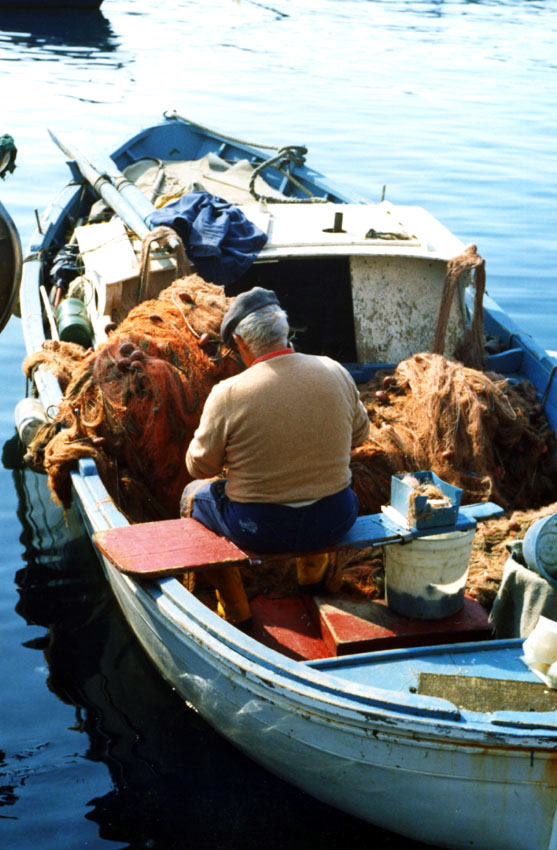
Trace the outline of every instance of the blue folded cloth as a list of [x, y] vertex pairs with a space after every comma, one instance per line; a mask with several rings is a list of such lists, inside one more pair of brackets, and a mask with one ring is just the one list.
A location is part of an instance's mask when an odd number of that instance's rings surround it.
[[189, 193], [155, 211], [148, 219], [148, 226], [154, 228], [162, 225], [172, 227], [182, 239], [188, 257], [204, 280], [221, 285], [232, 283], [247, 271], [267, 241], [267, 235], [248, 219], [238, 208], [221, 198], [204, 191]]

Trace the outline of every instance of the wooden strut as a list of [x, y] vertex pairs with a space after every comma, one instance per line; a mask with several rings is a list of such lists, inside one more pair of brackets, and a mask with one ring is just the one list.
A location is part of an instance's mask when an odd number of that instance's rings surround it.
[[176, 279], [192, 272], [192, 266], [187, 258], [184, 246], [182, 241], [175, 230], [167, 226], [160, 226], [144, 236], [142, 240], [141, 250], [139, 288], [139, 302], [143, 301], [148, 290], [148, 286], [150, 273], [150, 255], [153, 242], [157, 242], [163, 247], [167, 249], [174, 247], [177, 265], [176, 272]]

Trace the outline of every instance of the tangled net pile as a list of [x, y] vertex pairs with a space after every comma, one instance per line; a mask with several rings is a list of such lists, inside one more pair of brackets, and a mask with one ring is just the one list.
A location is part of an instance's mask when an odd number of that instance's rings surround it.
[[[38, 432], [26, 458], [35, 468], [47, 471], [54, 499], [67, 508], [71, 500], [70, 472], [80, 458], [92, 457], [113, 500], [133, 523], [178, 516], [181, 493], [189, 478], [184, 460], [206, 398], [215, 383], [239, 371], [239, 364], [222, 345], [219, 326], [230, 302], [221, 288], [192, 275], [177, 280], [156, 299], [135, 307], [98, 350], [85, 352], [80, 346], [48, 340], [42, 351], [27, 358], [23, 366], [28, 378], [42, 363], [58, 377], [64, 396], [55, 419]], [[510, 512], [534, 509], [557, 502], [557, 481], [554, 436], [532, 385], [527, 382], [512, 386], [500, 376], [450, 361], [440, 354], [420, 353], [400, 363], [392, 374], [380, 373], [360, 390], [371, 421], [371, 438], [352, 453], [351, 470], [362, 513], [375, 513], [390, 501], [391, 475], [428, 470], [463, 490], [462, 504], [493, 500]], [[505, 518], [493, 529], [487, 523], [476, 565], [472, 555], [471, 572], [477, 599], [492, 600], [505, 555], [504, 541], [511, 522]], [[382, 593], [382, 560], [376, 552], [341, 553], [334, 581], [359, 595], [376, 596]], [[265, 574], [259, 569], [245, 579], [255, 592], [283, 595], [295, 584], [295, 567], [275, 564]], [[492, 570], [496, 550], [496, 570]]]
[[[360, 391], [371, 420], [371, 440], [352, 453], [353, 486], [358, 494], [363, 512], [376, 512], [390, 501], [391, 475], [431, 469], [443, 480], [463, 489], [462, 504], [491, 500], [505, 508], [505, 516], [479, 524], [471, 557], [467, 591], [489, 611], [497, 591], [508, 552], [507, 546], [517, 535], [522, 536], [533, 521], [557, 511], [557, 483], [554, 436], [532, 385], [527, 381], [513, 387], [499, 375], [475, 370], [436, 354], [419, 354], [399, 364], [393, 374], [380, 373]], [[343, 591], [370, 598], [382, 597], [384, 593], [384, 565], [382, 551], [375, 549], [342, 554]]]
[[37, 366], [44, 364], [59, 377], [64, 394], [58, 413], [50, 423], [39, 430], [28, 450], [27, 462], [48, 474], [50, 489], [56, 501], [67, 508], [71, 502], [71, 470], [80, 458], [93, 457], [103, 481], [114, 501], [132, 522], [137, 522], [177, 516], [182, 489], [190, 479], [185, 466], [185, 454], [198, 422], [206, 398], [215, 382], [239, 371], [239, 365], [220, 341], [220, 324], [230, 302], [224, 295], [222, 288], [206, 282], [195, 274], [176, 281], [154, 300], [147, 301], [134, 308], [98, 350], [85, 352], [80, 346], [48, 340], [41, 351], [28, 357], [22, 366], [29, 378]]
[[479, 371], [446, 359], [442, 355], [422, 353], [401, 362], [392, 375], [380, 374], [360, 391], [371, 420], [371, 439], [352, 453], [353, 484], [364, 512], [374, 513], [389, 502], [391, 476], [396, 473], [432, 470], [443, 480], [463, 490], [462, 504], [492, 500], [506, 509], [531, 508], [556, 501], [557, 494], [554, 435], [538, 401], [534, 387], [527, 381], [513, 387], [499, 375]]

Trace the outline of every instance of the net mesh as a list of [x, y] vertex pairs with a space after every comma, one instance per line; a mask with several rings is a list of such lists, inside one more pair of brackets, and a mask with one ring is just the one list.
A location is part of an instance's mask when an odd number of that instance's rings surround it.
[[215, 382], [240, 370], [236, 359], [222, 348], [219, 334], [220, 324], [229, 302], [221, 289], [193, 275], [175, 282], [156, 299], [137, 306], [97, 350], [86, 352], [71, 344], [47, 341], [42, 351], [24, 361], [24, 370], [29, 377], [38, 365], [44, 364], [58, 375], [64, 394], [57, 416], [38, 432], [28, 451], [28, 458], [34, 467], [45, 469], [55, 500], [66, 507], [71, 503], [70, 471], [81, 457], [92, 457], [112, 498], [129, 519], [135, 522], [177, 516], [182, 489], [190, 479], [185, 466], [185, 453], [198, 423], [205, 400]]
[[391, 475], [431, 469], [443, 480], [463, 490], [462, 504], [492, 500], [505, 508], [532, 508], [555, 501], [557, 494], [555, 471], [555, 437], [538, 401], [534, 386], [526, 381], [513, 386], [499, 375], [470, 368], [437, 354], [421, 353], [401, 362], [392, 374], [381, 373], [359, 390], [371, 420], [371, 439], [352, 453], [353, 483], [364, 512], [374, 513], [389, 502]]

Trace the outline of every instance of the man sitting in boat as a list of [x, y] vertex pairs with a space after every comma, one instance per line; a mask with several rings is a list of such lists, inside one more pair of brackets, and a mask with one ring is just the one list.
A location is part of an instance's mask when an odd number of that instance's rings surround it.
[[[350, 450], [367, 439], [371, 424], [352, 377], [339, 363], [327, 357], [298, 353], [288, 344], [289, 328], [287, 316], [274, 291], [256, 287], [238, 296], [222, 320], [221, 333], [224, 343], [237, 349], [247, 370], [217, 384], [211, 391], [186, 456], [187, 471], [196, 479], [186, 487], [182, 499], [182, 513], [186, 512], [217, 533], [224, 536], [243, 549], [266, 553], [311, 551], [337, 543], [352, 526], [358, 514], [358, 500], [350, 485]], [[300, 570], [297, 577], [303, 586], [320, 581], [328, 563], [325, 557], [305, 575]], [[208, 480], [224, 471], [227, 479]]]

